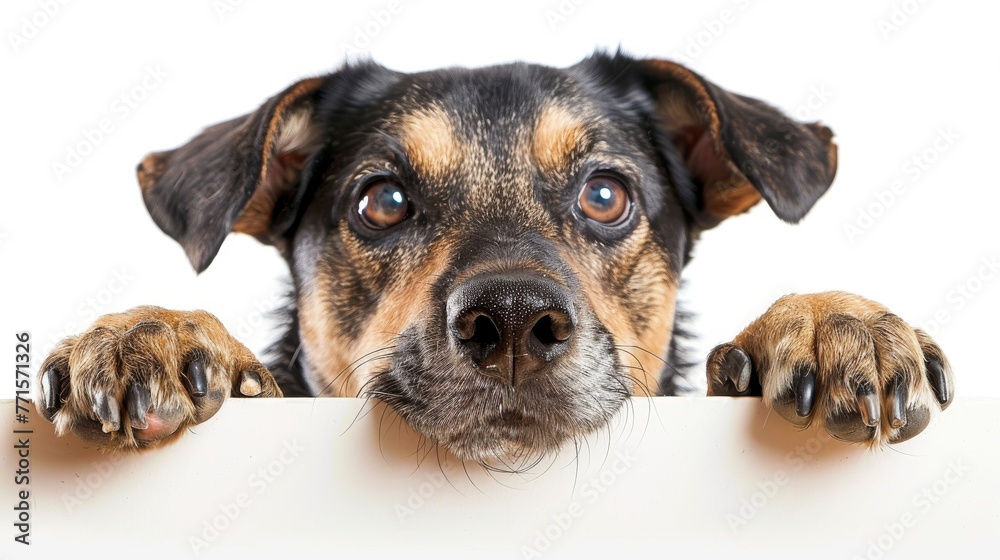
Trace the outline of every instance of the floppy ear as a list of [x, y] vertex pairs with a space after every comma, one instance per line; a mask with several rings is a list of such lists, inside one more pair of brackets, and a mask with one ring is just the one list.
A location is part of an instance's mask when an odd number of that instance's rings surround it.
[[322, 142], [320, 130], [314, 119], [318, 93], [327, 78], [313, 78], [300, 81], [268, 100], [255, 112], [210, 127], [184, 145], [173, 150], [149, 154], [138, 166], [137, 173], [144, 201], [155, 223], [166, 233], [181, 244], [196, 271], [201, 272], [212, 262], [228, 233], [234, 231], [250, 234], [265, 243], [282, 247], [284, 228], [289, 225], [283, 214], [296, 195], [302, 170], [311, 155], [318, 150]]
[[780, 219], [793, 223], [800, 220], [832, 183], [837, 167], [837, 149], [830, 129], [817, 123], [803, 124], [790, 119], [774, 108], [758, 100], [728, 92], [678, 64], [663, 60], [642, 60], [638, 65], [645, 86], [654, 96], [659, 124], [675, 147], [693, 183], [693, 193], [680, 193], [696, 226], [702, 229], [712, 228], [726, 218], [744, 212], [763, 198]]

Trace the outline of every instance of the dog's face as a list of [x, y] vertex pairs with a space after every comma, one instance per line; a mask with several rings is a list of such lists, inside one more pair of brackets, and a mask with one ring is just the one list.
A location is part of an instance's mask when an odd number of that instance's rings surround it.
[[346, 111], [339, 103], [326, 120], [333, 129], [353, 131], [337, 145], [292, 244], [292, 263], [299, 282], [299, 316], [305, 352], [319, 388], [341, 395], [372, 394], [387, 402], [420, 432], [466, 457], [483, 458], [501, 450], [514, 455], [553, 448], [566, 439], [600, 427], [638, 387], [652, 391], [661, 365], [637, 348], [662, 356], [670, 339], [674, 296], [684, 247], [683, 212], [643, 127], [642, 117], [569, 72], [529, 66], [508, 66], [470, 71], [443, 71], [393, 78], [380, 95]]
[[782, 219], [797, 221], [826, 189], [833, 177], [836, 156], [829, 129], [792, 122], [758, 101], [730, 94], [671, 62], [597, 55], [567, 70], [520, 64], [472, 70], [448, 70], [406, 75], [366, 63], [295, 84], [250, 115], [217, 125], [177, 150], [150, 155], [138, 169], [145, 200], [156, 222], [183, 245], [198, 271], [209, 265], [228, 231], [242, 231], [278, 247], [288, 259], [295, 280], [300, 357], [313, 390], [320, 395], [373, 396], [388, 404], [420, 433], [465, 459], [526, 462], [605, 425], [631, 394], [653, 394], [671, 344], [680, 273], [697, 233], [765, 199]]

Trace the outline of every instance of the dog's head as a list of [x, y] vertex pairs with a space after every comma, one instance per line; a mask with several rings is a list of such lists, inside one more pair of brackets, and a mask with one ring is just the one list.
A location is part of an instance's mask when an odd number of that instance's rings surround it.
[[797, 222], [832, 183], [837, 153], [827, 127], [793, 122], [762, 102], [727, 92], [675, 63], [598, 54], [566, 70], [525, 64], [401, 74], [370, 63], [349, 65], [330, 75], [299, 81], [250, 114], [213, 126], [179, 149], [148, 155], [138, 169], [144, 199], [155, 222], [182, 245], [198, 272], [209, 266], [230, 231], [247, 233], [278, 248], [290, 263], [295, 283], [302, 362], [314, 391], [332, 395], [370, 395], [387, 403], [419, 432], [464, 458], [488, 461], [504, 456], [533, 457], [605, 425], [630, 395], [654, 391], [672, 340], [679, 275], [698, 233], [765, 200], [781, 220]]

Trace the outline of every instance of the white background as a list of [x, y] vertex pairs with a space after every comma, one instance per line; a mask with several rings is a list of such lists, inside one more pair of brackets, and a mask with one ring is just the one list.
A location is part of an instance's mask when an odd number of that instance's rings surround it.
[[[196, 277], [179, 246], [155, 227], [142, 204], [133, 169], [146, 152], [180, 145], [206, 125], [246, 113], [296, 79], [336, 69], [352, 44], [392, 69], [414, 71], [452, 65], [480, 66], [519, 59], [558, 66], [570, 65], [600, 47], [679, 60], [726, 89], [763, 99], [806, 120], [821, 120], [834, 130], [841, 151], [837, 181], [800, 226], [780, 223], [764, 204], [704, 235], [686, 275], [685, 302], [697, 313], [698, 357], [719, 341], [728, 340], [782, 293], [842, 289], [880, 300], [914, 325], [929, 326], [953, 363], [961, 395], [1000, 395], [994, 344], [998, 331], [999, 275], [982, 264], [1000, 257], [996, 204], [998, 49], [996, 3], [883, 1], [813, 3], [772, 0], [689, 2], [526, 2], [437, 4], [425, 0], [402, 2], [396, 14], [372, 15], [389, 7], [388, 1], [336, 3], [245, 1], [228, 10], [226, 2], [196, 2], [68, 4], [45, 16], [46, 1], [4, 2], [0, 8], [3, 132], [0, 136], [4, 184], [0, 189], [0, 268], [3, 272], [0, 335], [13, 362], [14, 332], [31, 331], [36, 366], [57, 338], [81, 331], [97, 314], [146, 304], [210, 310], [253, 349], [261, 350], [273, 333], [259, 314], [275, 305], [285, 267], [274, 251], [238, 234], [228, 239], [211, 268]], [[106, 118], [112, 126], [76, 167], [58, 177], [54, 168]], [[861, 211], [875, 214], [861, 234], [850, 238], [844, 226], [857, 225]], [[957, 137], [944, 151], [932, 148], [941, 131]], [[876, 197], [897, 182], [905, 189], [891, 200]], [[917, 177], [914, 157], [933, 159]], [[13, 395], [12, 383], [0, 384], [0, 398]], [[131, 108], [120, 98], [133, 95]], [[967, 285], [968, 298], [955, 290]]]

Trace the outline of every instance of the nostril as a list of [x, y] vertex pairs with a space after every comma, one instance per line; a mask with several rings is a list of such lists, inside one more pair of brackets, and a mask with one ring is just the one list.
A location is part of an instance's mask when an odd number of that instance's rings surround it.
[[501, 339], [501, 335], [497, 327], [491, 318], [486, 315], [480, 313], [478, 314], [468, 314], [458, 320], [456, 324], [456, 329], [459, 339], [463, 342], [475, 344], [485, 347], [491, 346], [499, 343]]
[[540, 343], [543, 347], [547, 348], [559, 343], [564, 342], [569, 339], [572, 334], [572, 325], [565, 317], [555, 317], [551, 314], [547, 314], [539, 318], [531, 329], [531, 333], [535, 340]]
[[532, 334], [536, 340], [544, 346], [550, 346], [558, 342], [553, 332], [552, 327], [553, 321], [549, 315], [545, 315], [536, 322], [531, 331]]
[[500, 342], [501, 336], [499, 331], [494, 322], [488, 316], [481, 315], [474, 320], [475, 329], [470, 341], [486, 346], [496, 344]]

